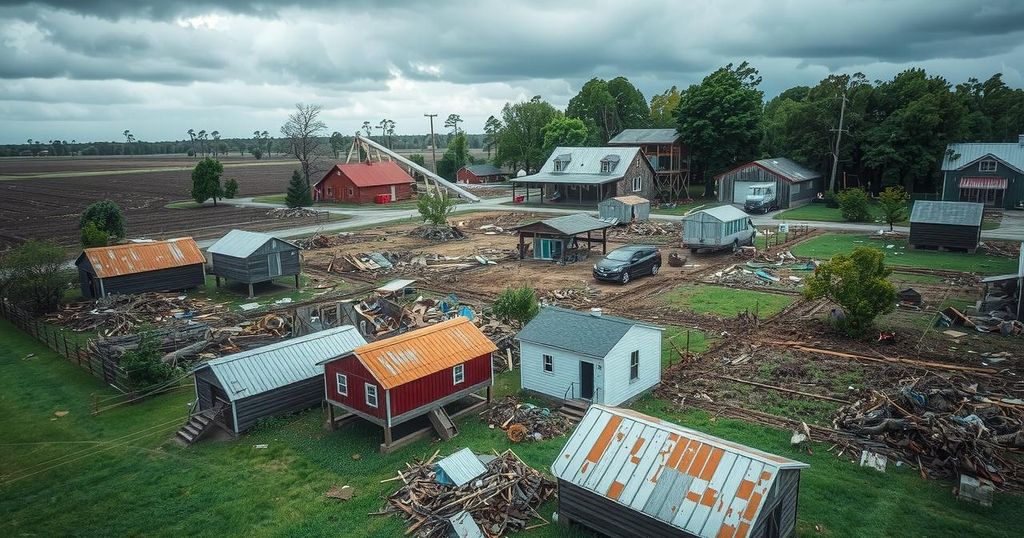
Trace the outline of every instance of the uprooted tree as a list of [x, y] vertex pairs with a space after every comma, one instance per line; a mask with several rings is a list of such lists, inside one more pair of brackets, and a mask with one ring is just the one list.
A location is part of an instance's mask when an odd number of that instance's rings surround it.
[[540, 310], [535, 290], [525, 284], [517, 288], [509, 287], [499, 294], [491, 308], [493, 314], [503, 321], [515, 324], [520, 328], [534, 318]]
[[454, 209], [457, 204], [457, 200], [453, 197], [449, 196], [446, 192], [440, 191], [441, 192], [428, 193], [420, 195], [417, 200], [417, 208], [423, 220], [435, 226], [445, 226], [447, 223], [447, 217]]
[[860, 336], [870, 329], [875, 318], [879, 315], [891, 312], [895, 309], [897, 294], [895, 287], [887, 278], [893, 272], [885, 266], [883, 252], [877, 249], [866, 247], [856, 247], [850, 255], [838, 254], [818, 267], [813, 275], [807, 279], [805, 287], [805, 296], [810, 299], [826, 298], [842, 308], [842, 314], [834, 317], [834, 322], [839, 329], [851, 336]]

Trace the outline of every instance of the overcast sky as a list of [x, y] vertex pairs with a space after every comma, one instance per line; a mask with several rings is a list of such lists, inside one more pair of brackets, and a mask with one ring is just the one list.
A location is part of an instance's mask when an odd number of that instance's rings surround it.
[[126, 0], [45, 0], [30, 2], [0, 0], [0, 143], [37, 139], [118, 140], [127, 128], [140, 140], [183, 139], [188, 128], [219, 130], [224, 137], [249, 136], [255, 128], [276, 134], [295, 102], [321, 103], [328, 128], [350, 135], [366, 120], [395, 119], [398, 134], [427, 132], [425, 112], [462, 114], [469, 132], [481, 132], [485, 118], [498, 114], [504, 103], [539, 95], [562, 109], [586, 79], [625, 75], [649, 97], [675, 84], [683, 89], [725, 63], [748, 60], [760, 70], [768, 97], [796, 84], [813, 84], [831, 72], [864, 72], [871, 80], [888, 78], [907, 67], [920, 66], [953, 82], [1000, 72], [1012, 87], [1024, 86], [1024, 0], [809, 0], [665, 1], [433, 0], [421, 9], [399, 0], [300, 1]]

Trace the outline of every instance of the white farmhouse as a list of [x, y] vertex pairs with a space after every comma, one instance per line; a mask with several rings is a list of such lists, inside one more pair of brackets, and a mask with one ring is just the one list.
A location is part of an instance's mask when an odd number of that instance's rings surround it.
[[634, 399], [660, 382], [662, 345], [661, 340], [663, 328], [649, 324], [603, 314], [600, 309], [583, 312], [548, 306], [542, 308], [538, 315], [517, 335], [521, 352], [521, 384], [523, 389], [558, 399], [580, 399], [607, 405], [618, 405]]

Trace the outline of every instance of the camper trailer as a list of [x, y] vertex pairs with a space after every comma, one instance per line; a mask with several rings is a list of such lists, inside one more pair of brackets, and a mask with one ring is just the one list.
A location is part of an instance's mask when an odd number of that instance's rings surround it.
[[753, 245], [757, 233], [752, 221], [747, 214], [730, 205], [725, 205], [698, 211], [683, 217], [683, 246], [690, 249], [694, 254], [700, 250], [718, 250], [730, 248], [734, 251], [739, 250], [740, 245]]
[[755, 183], [748, 186], [744, 202], [744, 210], [749, 213], [758, 212], [766, 213], [778, 209], [778, 200], [776, 194], [776, 187], [774, 183]]

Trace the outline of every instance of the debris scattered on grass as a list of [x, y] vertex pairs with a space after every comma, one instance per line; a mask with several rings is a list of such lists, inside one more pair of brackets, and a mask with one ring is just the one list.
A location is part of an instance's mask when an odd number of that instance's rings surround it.
[[515, 396], [509, 396], [496, 402], [488, 409], [480, 413], [481, 418], [488, 422], [491, 426], [505, 430], [510, 440], [514, 442], [520, 442], [525, 440], [538, 441], [562, 436], [573, 427], [573, 422], [568, 418], [547, 408], [539, 407], [529, 403], [525, 403]]
[[325, 494], [326, 497], [344, 501], [350, 500], [354, 494], [354, 490], [350, 485], [341, 486], [333, 485]]

